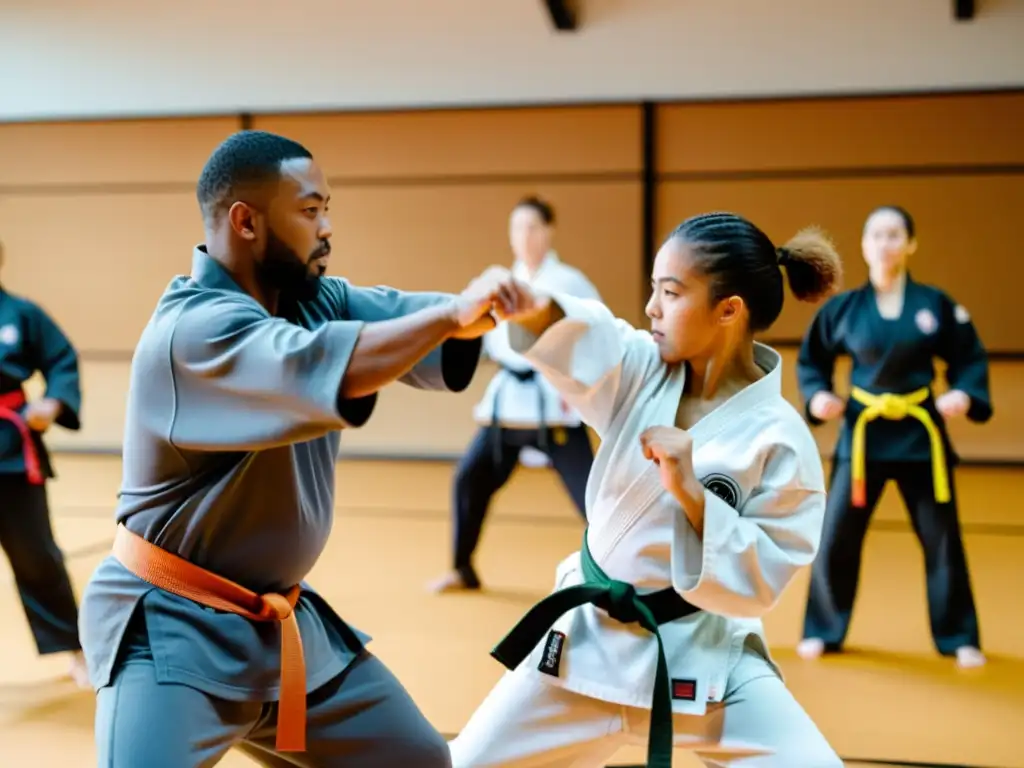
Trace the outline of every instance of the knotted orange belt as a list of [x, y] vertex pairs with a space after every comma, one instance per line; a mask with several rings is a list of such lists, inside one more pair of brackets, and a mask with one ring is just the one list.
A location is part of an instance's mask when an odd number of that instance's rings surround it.
[[11, 392], [0, 394], [0, 419], [12, 423], [21, 435], [23, 455], [28, 482], [35, 485], [42, 485], [44, 480], [41, 463], [31, 431], [27, 424], [18, 411], [26, 405], [26, 399], [24, 393], [18, 389]]
[[232, 613], [256, 621], [277, 621], [281, 627], [281, 674], [276, 747], [278, 751], [302, 752], [306, 747], [306, 680], [304, 656], [299, 627], [294, 611], [300, 592], [299, 586], [292, 587], [286, 594], [273, 593], [260, 595], [198, 566], [151, 543], [131, 532], [122, 525], [118, 525], [112, 553], [134, 575], [156, 587], [214, 609]]

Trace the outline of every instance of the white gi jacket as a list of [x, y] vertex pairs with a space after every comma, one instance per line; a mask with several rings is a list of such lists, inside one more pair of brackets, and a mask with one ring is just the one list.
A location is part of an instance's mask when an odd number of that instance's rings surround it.
[[[517, 325], [509, 336], [513, 347], [541, 372], [602, 439], [586, 490], [589, 546], [596, 562], [611, 578], [633, 584], [640, 593], [671, 587], [703, 611], [660, 627], [673, 686], [673, 712], [704, 715], [708, 701], [721, 701], [730, 672], [751, 635], [768, 650], [760, 617], [771, 609], [799, 569], [812, 563], [819, 545], [826, 499], [822, 464], [816, 443], [801, 416], [781, 395], [781, 355], [765, 345], [755, 345], [755, 360], [768, 373], [700, 420], [689, 432], [694, 442], [694, 468], [706, 488], [703, 542], [698, 538], [675, 498], [661, 487], [657, 466], [644, 458], [638, 437], [650, 426], [673, 426], [684, 383], [685, 366], [666, 366], [651, 335], [618, 319], [601, 303], [558, 294], [554, 297], [566, 316], [537, 339]], [[657, 660], [656, 639], [637, 625], [622, 625], [594, 606], [584, 605], [565, 614], [553, 628], [565, 634], [558, 676], [540, 672], [546, 643], [541, 642], [524, 662], [544, 682], [604, 701], [642, 708], [651, 707]], [[555, 589], [583, 583], [578, 552], [558, 565]]]

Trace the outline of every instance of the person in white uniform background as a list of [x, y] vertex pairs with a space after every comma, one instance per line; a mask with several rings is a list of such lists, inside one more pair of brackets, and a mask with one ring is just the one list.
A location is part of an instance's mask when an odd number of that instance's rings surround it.
[[[492, 497], [509, 481], [524, 452], [532, 449], [546, 455], [562, 481], [581, 517], [585, 517], [585, 489], [594, 454], [586, 427], [553, 386], [520, 355], [514, 352], [509, 344], [508, 327], [503, 323], [484, 337], [484, 353], [500, 367], [473, 414], [480, 427], [458, 465], [453, 482], [453, 570], [430, 585], [435, 592], [481, 588], [481, 583], [472, 562]], [[552, 205], [532, 195], [517, 202], [510, 215], [509, 238], [515, 261], [512, 272], [515, 278], [545, 292], [555, 292], [580, 298], [600, 300], [599, 292], [580, 270], [562, 262], [552, 247], [556, 217]]]

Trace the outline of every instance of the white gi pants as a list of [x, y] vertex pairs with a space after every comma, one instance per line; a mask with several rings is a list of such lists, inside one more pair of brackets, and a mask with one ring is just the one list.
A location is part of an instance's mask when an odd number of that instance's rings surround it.
[[[651, 711], [599, 701], [546, 683], [520, 671], [505, 674], [451, 745], [453, 768], [601, 768], [623, 745], [646, 745]], [[696, 753], [706, 766], [745, 768], [841, 768], [844, 764], [762, 655], [747, 647], [730, 676], [723, 702], [709, 704], [706, 715], [674, 715], [674, 734], [676, 747]]]

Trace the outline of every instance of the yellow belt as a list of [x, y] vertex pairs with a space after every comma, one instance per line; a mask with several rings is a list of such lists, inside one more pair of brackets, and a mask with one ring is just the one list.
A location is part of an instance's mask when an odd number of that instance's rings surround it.
[[928, 411], [919, 405], [929, 397], [930, 389], [925, 387], [905, 395], [889, 393], [873, 394], [854, 386], [851, 393], [852, 398], [865, 406], [855, 422], [852, 439], [852, 504], [857, 507], [866, 507], [866, 427], [868, 423], [880, 417], [891, 420], [901, 420], [908, 417], [916, 418], [925, 428], [930, 438], [935, 499], [940, 503], [949, 502], [951, 497], [944, 446], [942, 436]]

